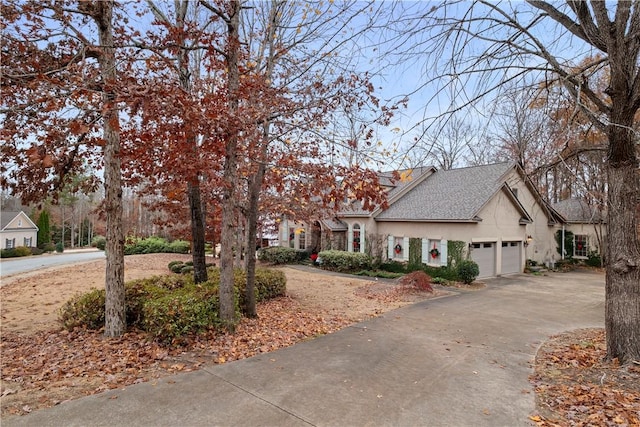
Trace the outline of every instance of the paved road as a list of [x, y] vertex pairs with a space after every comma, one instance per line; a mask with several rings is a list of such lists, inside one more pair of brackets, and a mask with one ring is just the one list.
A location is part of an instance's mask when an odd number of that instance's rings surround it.
[[84, 250], [80, 251], [72, 251], [60, 254], [55, 253], [28, 257], [4, 259], [0, 262], [0, 277], [4, 277], [15, 274], [29, 272], [43, 268], [89, 261], [97, 259], [101, 259], [106, 256], [103, 251], [93, 250]]
[[21, 417], [2, 419], [2, 426], [302, 426], [365, 426], [504, 427], [531, 426], [528, 416], [535, 410], [535, 393], [528, 379], [537, 349], [550, 335], [578, 328], [604, 326], [604, 276], [599, 273], [580, 271], [539, 276], [522, 275], [488, 280], [488, 289], [422, 302], [386, 313], [382, 316], [285, 349], [222, 365], [207, 366], [198, 371], [151, 381], [71, 401]]

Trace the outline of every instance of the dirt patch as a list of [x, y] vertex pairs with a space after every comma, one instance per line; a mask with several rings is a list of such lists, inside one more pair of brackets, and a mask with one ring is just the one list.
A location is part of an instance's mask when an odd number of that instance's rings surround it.
[[[199, 337], [183, 345], [168, 348], [149, 341], [143, 333], [133, 331], [116, 340], [103, 339], [101, 331], [76, 330], [70, 333], [61, 330], [57, 322], [58, 309], [73, 295], [95, 288], [104, 288], [105, 259], [72, 266], [62, 266], [4, 278], [0, 293], [2, 326], [0, 393], [2, 397], [2, 417], [27, 413], [33, 410], [52, 406], [67, 400], [143, 381], [150, 381], [168, 375], [197, 369], [204, 364], [223, 363], [248, 357], [282, 348], [303, 340], [334, 332], [351, 324], [417, 301], [444, 295], [447, 291], [419, 292], [400, 286], [396, 282], [331, 274], [312, 268], [281, 267], [287, 278], [287, 296], [262, 303], [258, 307], [259, 319], [242, 319], [234, 334], [212, 334]], [[169, 273], [167, 266], [171, 260], [190, 260], [188, 255], [166, 254], [125, 256], [125, 281]]]

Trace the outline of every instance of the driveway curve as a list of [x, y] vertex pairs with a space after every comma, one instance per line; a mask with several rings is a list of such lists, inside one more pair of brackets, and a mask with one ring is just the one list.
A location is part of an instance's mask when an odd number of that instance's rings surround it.
[[33, 272], [44, 268], [55, 267], [65, 265], [81, 263], [99, 259], [105, 258], [105, 252], [94, 249], [88, 249], [86, 250], [70, 250], [60, 254], [56, 253], [25, 257], [4, 259], [0, 261], [0, 277], [8, 277], [12, 275]]
[[587, 270], [568, 273], [551, 273], [545, 276], [518, 275], [488, 280], [485, 290], [460, 292], [453, 296], [425, 301], [386, 313], [380, 317], [351, 326], [335, 333], [256, 357], [203, 369], [72, 401], [22, 417], [3, 420], [3, 425], [113, 425], [144, 426], [151, 425], [308, 426], [528, 426], [528, 417], [535, 409], [535, 394], [528, 380], [537, 349], [551, 335], [576, 328], [601, 327], [604, 321], [604, 275]]

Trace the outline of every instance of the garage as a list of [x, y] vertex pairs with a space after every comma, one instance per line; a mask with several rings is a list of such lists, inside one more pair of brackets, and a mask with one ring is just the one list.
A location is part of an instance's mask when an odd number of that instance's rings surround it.
[[502, 269], [501, 274], [506, 274], [521, 273], [521, 242], [517, 241], [506, 241], [502, 242], [501, 253], [501, 261]]
[[472, 243], [471, 259], [478, 264], [479, 270], [478, 278], [491, 277], [496, 275], [495, 267], [496, 263], [496, 246], [495, 242], [484, 242], [480, 243]]

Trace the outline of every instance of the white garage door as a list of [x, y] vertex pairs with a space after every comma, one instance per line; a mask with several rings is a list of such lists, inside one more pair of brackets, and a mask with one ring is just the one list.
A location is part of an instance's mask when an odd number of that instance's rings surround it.
[[479, 265], [479, 278], [496, 276], [495, 268], [496, 260], [495, 242], [484, 242], [482, 243], [472, 243], [471, 259]]
[[520, 246], [521, 242], [515, 241], [511, 242], [502, 242], [501, 253], [502, 274], [506, 274], [519, 273], [521, 272], [521, 250]]

